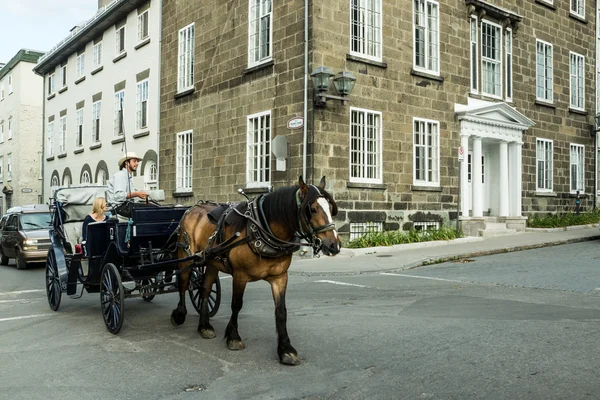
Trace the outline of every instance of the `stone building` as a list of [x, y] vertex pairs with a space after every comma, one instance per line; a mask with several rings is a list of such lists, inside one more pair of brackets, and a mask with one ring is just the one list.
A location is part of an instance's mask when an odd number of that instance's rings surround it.
[[[312, 183], [325, 176], [341, 210], [336, 219], [338, 230], [351, 239], [366, 230], [426, 228], [455, 224], [458, 215], [464, 232], [472, 235], [524, 229], [527, 214], [572, 210], [579, 195], [584, 208], [594, 206], [597, 196], [597, 147], [594, 136], [596, 58], [597, 12], [593, 2], [538, 0], [534, 1], [430, 0], [294, 0], [283, 2], [260, 0], [236, 2], [164, 0], [162, 21], [160, 181], [167, 194], [190, 205], [200, 198], [222, 201], [239, 200], [238, 187], [257, 194], [272, 185], [294, 184], [301, 173]], [[341, 97], [331, 86], [326, 93], [315, 91], [310, 74], [320, 67], [352, 74], [356, 79], [352, 93]]]
[[134, 180], [137, 189], [156, 189], [158, 185], [158, 172], [159, 80], [160, 2], [147, 0], [99, 0], [97, 13], [86, 22], [73, 28], [70, 35], [41, 57], [34, 71], [44, 77], [44, 141], [43, 173], [45, 202], [52, 195], [51, 188], [58, 186], [104, 184], [118, 169], [117, 162], [126, 151], [133, 151], [143, 158]]
[[37, 51], [22, 49], [0, 69], [0, 215], [12, 206], [41, 203], [42, 181], [41, 177], [42, 133], [41, 119], [42, 111], [42, 101], [40, 95], [43, 83], [41, 78], [35, 75], [32, 70], [38, 59], [43, 53]]

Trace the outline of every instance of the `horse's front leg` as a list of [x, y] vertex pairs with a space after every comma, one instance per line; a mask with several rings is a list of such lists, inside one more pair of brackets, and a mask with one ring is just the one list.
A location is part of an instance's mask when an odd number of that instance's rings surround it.
[[300, 359], [298, 356], [297, 352], [291, 344], [288, 334], [286, 325], [287, 323], [287, 313], [285, 297], [288, 279], [288, 275], [287, 272], [274, 278], [269, 279], [269, 283], [271, 284], [272, 292], [275, 305], [275, 315], [276, 327], [278, 335], [278, 346], [277, 350], [280, 361], [280, 363], [288, 365], [296, 365], [300, 364]]
[[199, 320], [198, 331], [204, 339], [211, 339], [216, 337], [213, 327], [210, 325], [209, 318], [208, 299], [212, 289], [212, 287], [216, 280], [218, 275], [218, 270], [210, 265], [207, 265], [203, 279], [202, 295], [200, 309], [200, 316]]
[[185, 321], [187, 313], [185, 296], [188, 289], [189, 283], [189, 278], [190, 270], [192, 266], [191, 262], [190, 262], [180, 266], [180, 272], [178, 277], [179, 301], [177, 308], [172, 312], [171, 317], [171, 323], [175, 326], [182, 325]]
[[245, 348], [245, 346], [238, 332], [238, 316], [243, 304], [243, 295], [249, 278], [243, 274], [233, 272], [233, 288], [231, 308], [232, 312], [231, 317], [225, 332], [225, 337], [227, 341], [227, 347], [231, 350], [241, 350]]

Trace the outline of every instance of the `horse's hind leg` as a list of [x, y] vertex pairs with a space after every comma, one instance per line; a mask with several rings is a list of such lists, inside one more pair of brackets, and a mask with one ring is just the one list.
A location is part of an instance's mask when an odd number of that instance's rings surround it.
[[216, 337], [214, 329], [210, 324], [209, 319], [208, 298], [211, 292], [212, 287], [218, 276], [218, 270], [208, 264], [203, 279], [202, 297], [201, 301], [198, 331], [204, 339], [211, 339]]
[[246, 276], [233, 273], [233, 289], [231, 309], [232, 309], [232, 314], [225, 332], [225, 337], [227, 341], [227, 347], [231, 350], [241, 350], [245, 348], [245, 346], [238, 332], [238, 316], [243, 304], [243, 297], [246, 285], [248, 280]]
[[285, 300], [286, 289], [287, 287], [288, 276], [287, 272], [274, 278], [269, 279], [269, 283], [271, 284], [272, 292], [275, 305], [275, 313], [276, 327], [278, 335], [278, 345], [277, 350], [280, 361], [280, 363], [288, 365], [296, 365], [300, 364], [300, 359], [297, 352], [291, 344], [287, 331], [287, 312]]
[[175, 326], [182, 325], [185, 321], [187, 313], [185, 296], [188, 289], [189, 283], [189, 278], [190, 270], [192, 266], [191, 261], [184, 266], [180, 266], [180, 272], [178, 277], [179, 301], [177, 308], [172, 312], [171, 317], [171, 323]]

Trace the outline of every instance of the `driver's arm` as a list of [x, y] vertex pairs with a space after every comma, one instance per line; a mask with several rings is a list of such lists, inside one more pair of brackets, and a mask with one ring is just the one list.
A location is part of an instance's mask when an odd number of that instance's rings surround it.
[[126, 201], [130, 197], [127, 190], [128, 182], [128, 178], [126, 174], [119, 173], [114, 176], [113, 195], [113, 201], [116, 203], [122, 203]]

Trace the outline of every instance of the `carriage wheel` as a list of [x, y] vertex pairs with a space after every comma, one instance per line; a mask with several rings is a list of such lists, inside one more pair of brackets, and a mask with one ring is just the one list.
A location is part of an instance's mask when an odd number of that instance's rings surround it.
[[[204, 275], [206, 270], [205, 265], [200, 267], [193, 267], [190, 272], [189, 283], [189, 287], [188, 289], [190, 298], [194, 307], [198, 313], [200, 313], [200, 309], [202, 297], [202, 287]], [[217, 278], [211, 289], [211, 291], [208, 297], [209, 318], [215, 316], [220, 306], [221, 294], [221, 287], [218, 275]]]
[[[156, 290], [158, 290], [156, 288], [152, 289], [153, 288], [148, 288], [140, 290], [140, 292], [144, 301], [150, 302], [154, 299]], [[143, 279], [141, 283], [143, 286], [153, 284], [156, 282], [152, 279]]]
[[104, 267], [102, 271], [100, 290], [101, 306], [104, 321], [109, 332], [116, 334], [121, 330], [124, 317], [124, 292], [120, 274], [116, 266], [112, 263], [108, 263]]
[[50, 307], [53, 311], [57, 311], [60, 305], [62, 293], [60, 285], [60, 280], [58, 272], [58, 267], [56, 262], [56, 258], [54, 253], [51, 249], [48, 253], [46, 261], [46, 289], [48, 302]]

